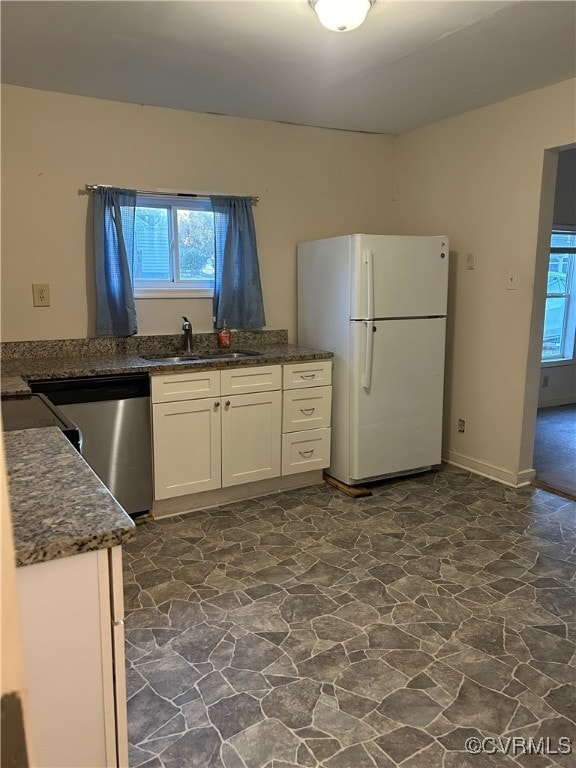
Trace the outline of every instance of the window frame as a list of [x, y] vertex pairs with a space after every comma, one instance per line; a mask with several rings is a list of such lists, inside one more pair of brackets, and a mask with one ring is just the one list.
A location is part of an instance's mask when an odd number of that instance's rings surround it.
[[178, 208], [183, 209], [203, 211], [212, 211], [210, 198], [206, 196], [195, 196], [189, 195], [137, 193], [136, 208], [146, 207], [153, 208], [167, 208], [169, 213], [168, 220], [170, 246], [170, 264], [171, 280], [147, 280], [134, 277], [133, 281], [134, 299], [183, 298], [212, 298], [214, 294], [214, 277], [203, 280], [176, 280], [174, 275], [179, 275], [180, 259], [178, 239], [177, 235], [178, 227], [177, 219], [178, 213]]
[[[566, 298], [566, 309], [564, 315], [564, 323], [562, 333], [562, 348], [559, 357], [543, 357], [543, 351], [541, 352], [541, 367], [548, 367], [572, 364], [576, 357], [576, 246], [552, 246], [552, 238], [554, 234], [567, 234], [576, 235], [576, 228], [568, 227], [554, 226], [551, 233], [548, 257], [548, 264], [545, 303], [550, 298]], [[553, 255], [570, 254], [572, 258], [567, 272], [566, 285], [565, 291], [548, 292], [548, 279], [550, 260]], [[546, 327], [544, 323], [542, 345], [543, 350], [544, 336]]]

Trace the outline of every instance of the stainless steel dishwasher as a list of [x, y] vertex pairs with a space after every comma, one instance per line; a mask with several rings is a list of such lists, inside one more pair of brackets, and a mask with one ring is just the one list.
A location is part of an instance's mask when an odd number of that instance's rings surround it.
[[30, 386], [33, 391], [42, 393], [81, 430], [83, 439], [82, 454], [84, 458], [118, 501], [130, 515], [136, 516], [149, 511], [153, 501], [150, 406], [150, 388], [148, 375], [101, 376], [71, 379], [31, 381]]

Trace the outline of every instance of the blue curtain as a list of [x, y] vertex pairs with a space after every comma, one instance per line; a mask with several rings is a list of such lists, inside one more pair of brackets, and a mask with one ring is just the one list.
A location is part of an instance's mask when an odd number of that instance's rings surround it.
[[210, 196], [214, 214], [215, 244], [215, 281], [213, 307], [216, 328], [221, 328], [226, 320], [227, 327], [242, 329], [265, 327], [265, 319], [255, 232], [251, 201], [250, 197]]
[[134, 254], [134, 232], [136, 201], [136, 191], [102, 187], [96, 189], [93, 194], [93, 223], [95, 270], [97, 302], [96, 315], [96, 335], [101, 336], [129, 336], [137, 333], [137, 321], [132, 282], [132, 273]]

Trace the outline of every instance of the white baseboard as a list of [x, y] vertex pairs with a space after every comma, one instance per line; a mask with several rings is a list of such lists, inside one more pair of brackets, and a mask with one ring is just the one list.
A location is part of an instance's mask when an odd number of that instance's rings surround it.
[[536, 475], [535, 469], [530, 469], [524, 470], [517, 473], [517, 485], [514, 487], [520, 487], [528, 485], [535, 479]]
[[502, 467], [500, 467], [453, 451], [443, 452], [443, 460], [447, 463], [501, 483], [514, 488], [529, 485], [535, 476], [535, 470], [531, 469], [514, 472]]

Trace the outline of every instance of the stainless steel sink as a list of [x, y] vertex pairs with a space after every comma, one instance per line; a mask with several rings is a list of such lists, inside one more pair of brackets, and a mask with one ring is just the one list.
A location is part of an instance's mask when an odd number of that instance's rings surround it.
[[244, 350], [244, 351], [231, 352], [227, 351], [212, 353], [205, 353], [197, 355], [197, 359], [205, 361], [220, 360], [233, 360], [258, 356], [262, 354], [261, 352]]
[[167, 355], [169, 356], [158, 355], [142, 356], [142, 359], [154, 362], [174, 363], [185, 362], [228, 361], [258, 356], [262, 354], [261, 352], [248, 350], [234, 352], [226, 351], [205, 353], [201, 353], [193, 355], [186, 354], [182, 355]]
[[170, 356], [154, 355], [149, 356], [140, 356], [145, 360], [154, 362], [158, 361], [159, 362], [173, 363], [184, 362], [191, 362], [198, 361], [199, 357], [195, 355], [176, 355]]

